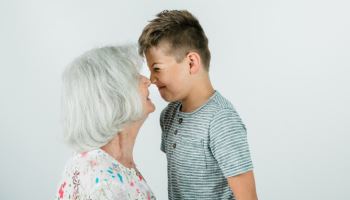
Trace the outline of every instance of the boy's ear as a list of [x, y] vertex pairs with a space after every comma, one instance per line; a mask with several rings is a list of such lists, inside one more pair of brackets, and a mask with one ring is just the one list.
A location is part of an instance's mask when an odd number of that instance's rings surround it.
[[201, 66], [201, 62], [200, 55], [196, 52], [189, 52], [187, 55], [187, 59], [189, 63], [190, 70], [190, 74], [195, 74], [199, 72]]

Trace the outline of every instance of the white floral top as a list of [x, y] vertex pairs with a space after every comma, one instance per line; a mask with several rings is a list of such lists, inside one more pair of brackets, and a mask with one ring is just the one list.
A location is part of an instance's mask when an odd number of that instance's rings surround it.
[[127, 168], [101, 149], [99, 149], [75, 155], [67, 164], [56, 195], [56, 200], [116, 200], [152, 200], [156, 199], [143, 177], [139, 172], [140, 171], [131, 168]]

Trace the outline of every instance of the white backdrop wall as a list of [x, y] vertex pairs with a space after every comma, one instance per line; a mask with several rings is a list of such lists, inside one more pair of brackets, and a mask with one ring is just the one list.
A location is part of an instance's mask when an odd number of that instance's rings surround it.
[[[54, 1], [40, 0], [0, 0], [0, 90], [1, 94], [0, 103], [0, 199], [52, 199], [66, 160], [71, 154], [71, 150], [62, 141], [60, 122], [60, 98], [61, 74], [66, 64], [86, 50], [103, 45], [130, 42], [135, 42], [147, 22], [163, 9], [187, 9], [198, 17], [208, 36], [212, 53], [211, 76], [214, 87], [233, 102], [248, 128], [248, 137], [255, 168], [256, 182], [259, 199], [273, 200], [316, 199], [330, 199], [345, 200], [350, 199], [350, 150], [349, 145], [350, 121], [350, 36], [350, 2], [345, 0], [243, 1], [165, 1], [67, 0]], [[151, 86], [151, 97], [158, 108], [148, 119], [141, 130], [135, 148], [135, 158], [139, 168], [159, 199], [167, 199], [166, 158], [159, 150], [160, 142], [159, 113], [166, 104], [158, 94], [156, 88]], [[148, 74], [145, 68], [142, 73]]]

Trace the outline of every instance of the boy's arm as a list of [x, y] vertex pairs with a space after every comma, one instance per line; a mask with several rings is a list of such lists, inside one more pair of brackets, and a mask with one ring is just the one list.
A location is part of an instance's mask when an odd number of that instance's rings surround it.
[[229, 177], [227, 178], [229, 186], [233, 192], [236, 199], [237, 200], [258, 200], [257, 196], [254, 177], [253, 171], [251, 171], [235, 176]]
[[214, 157], [217, 161], [225, 177], [227, 177], [228, 184], [237, 200], [256, 200], [257, 197], [253, 172], [253, 167], [250, 154], [245, 127], [237, 113], [231, 109], [224, 109], [216, 113], [211, 122], [210, 127], [210, 147]]

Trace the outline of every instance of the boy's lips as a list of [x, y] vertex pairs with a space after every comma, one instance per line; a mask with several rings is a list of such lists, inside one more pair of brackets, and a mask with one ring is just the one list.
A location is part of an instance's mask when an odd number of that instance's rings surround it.
[[164, 86], [157, 86], [158, 88], [158, 90], [164, 89], [166, 86], [162, 85]]

